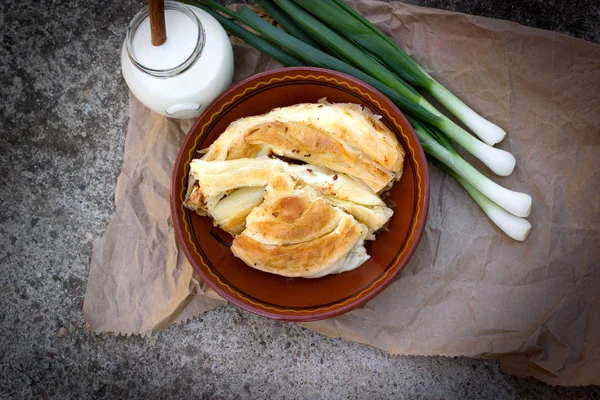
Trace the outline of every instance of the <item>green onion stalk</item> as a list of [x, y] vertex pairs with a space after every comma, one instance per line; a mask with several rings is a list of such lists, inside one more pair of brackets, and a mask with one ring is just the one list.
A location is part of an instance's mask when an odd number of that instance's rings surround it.
[[[211, 0], [202, 0], [202, 4], [192, 0], [184, 0], [184, 2], [200, 7], [215, 17], [228, 32], [242, 39], [287, 66], [310, 65], [336, 70], [356, 77], [375, 87], [387, 96], [406, 113], [418, 136], [425, 151], [445, 171], [458, 180], [492, 221], [511, 237], [517, 240], [525, 240], [531, 226], [523, 217], [529, 216], [531, 208], [531, 197], [525, 194], [511, 191], [495, 183], [483, 175], [458, 155], [451, 142], [443, 132], [451, 136], [440, 122], [439, 112], [434, 113], [430, 108], [418, 103], [412, 95], [418, 95], [414, 89], [398, 78], [399, 83], [404, 85], [406, 89], [399, 92], [372, 76], [337, 58], [331, 56], [272, 26], [245, 6], [239, 14]], [[241, 27], [213, 10], [217, 10], [258, 32], [259, 36]], [[391, 40], [377, 30], [384, 40]], [[337, 3], [339, 0], [325, 0]], [[329, 49], [330, 42], [324, 47]], [[486, 145], [471, 137], [476, 142]]]
[[289, 17], [278, 7], [270, 0], [255, 0], [256, 3], [265, 11], [287, 32], [293, 36], [317, 49], [321, 49], [318, 43], [315, 41], [307, 34]]
[[451, 170], [463, 180], [492, 201], [510, 213], [518, 217], [526, 217], [530, 214], [532, 203], [532, 199], [529, 195], [507, 189], [492, 181], [478, 171], [460, 156], [447, 140], [443, 139], [442, 134], [436, 134], [434, 130], [427, 127], [423, 124], [410, 116], [408, 118], [416, 133], [426, 153], [432, 156]]
[[375, 87], [381, 91], [403, 110], [425, 121], [435, 121], [436, 115], [397, 93], [395, 91], [369, 75], [340, 60], [314, 48], [273, 26], [264, 20], [250, 9], [244, 6], [239, 14], [211, 0], [202, 0], [202, 3], [198, 3], [193, 0], [185, 0], [207, 11], [209, 6], [228, 15], [258, 32], [265, 38], [277, 44], [291, 55], [302, 60], [305, 64], [339, 71], [356, 77]]
[[424, 89], [432, 95], [487, 144], [493, 145], [501, 141], [507, 134], [504, 130], [482, 117], [466, 105], [451, 92], [427, 73], [400, 47], [379, 30], [376, 26], [341, 0], [293, 0], [300, 6], [333, 28], [344, 37], [348, 38], [364, 50], [372, 54], [411, 85]]
[[282, 64], [289, 67], [292, 66], [302, 66], [306, 65], [304, 62], [259, 36], [243, 28], [212, 9], [207, 7], [205, 7], [193, 0], [182, 0], [182, 2], [188, 4], [199, 7], [214, 17], [223, 27], [227, 31], [233, 35], [243, 40], [258, 50], [268, 55]]
[[[275, 0], [275, 2], [307, 32], [324, 47], [343, 57], [347, 63], [336, 59], [314, 48], [270, 25], [247, 7], [242, 8], [240, 21], [259, 32], [266, 39], [281, 46], [285, 50], [308, 63], [350, 74], [376, 87], [387, 95], [405, 112], [434, 125], [472, 154], [479, 159], [495, 173], [501, 176], [508, 176], [513, 172], [516, 161], [512, 154], [484, 143], [472, 136], [438, 111], [425, 99], [373, 57], [342, 37], [305, 11], [290, 0]], [[415, 108], [425, 112], [415, 113]], [[394, 92], [393, 97], [389, 95], [390, 90]], [[208, 3], [213, 3], [213, 0], [204, 0]], [[365, 75], [369, 76], [374, 79], [366, 79]], [[355, 68], [348, 68], [352, 63]], [[399, 97], [403, 101], [396, 101]], [[364, 73], [357, 74], [360, 70]]]
[[518, 217], [506, 211], [480, 192], [473, 186], [460, 176], [455, 173], [439, 161], [434, 160], [434, 164], [443, 171], [453, 177], [458, 181], [495, 225], [496, 225], [512, 239], [520, 241], [524, 241], [527, 237], [531, 229], [531, 224], [524, 218]]
[[[527, 238], [532, 226], [526, 219], [510, 213], [482, 193], [478, 188], [482, 188], [494, 198], [504, 198], [518, 203], [524, 200], [531, 203], [529, 196], [521, 193], [509, 191], [500, 187], [500, 189], [492, 182], [483, 177], [475, 175], [470, 177], [469, 171], [460, 168], [461, 162], [449, 162], [449, 159], [457, 160], [461, 159], [452, 144], [445, 135], [434, 128], [428, 128], [417, 121], [411, 120], [415, 131], [424, 144], [424, 149], [435, 165], [443, 171], [457, 180], [475, 201], [488, 217], [504, 232], [514, 240], [523, 241]], [[442, 146], [450, 155], [444, 153], [438, 145]], [[471, 184], [473, 180], [477, 181], [475, 185]], [[527, 211], [529, 215], [530, 204]], [[488, 186], [487, 191], [484, 186]]]

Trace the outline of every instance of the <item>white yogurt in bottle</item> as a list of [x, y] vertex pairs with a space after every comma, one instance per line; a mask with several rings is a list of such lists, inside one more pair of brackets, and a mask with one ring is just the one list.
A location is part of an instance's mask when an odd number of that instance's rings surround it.
[[128, 27], [127, 36], [122, 50], [121, 59], [122, 73], [132, 93], [146, 106], [156, 112], [165, 116], [175, 118], [191, 118], [199, 116], [206, 107], [219, 95], [230, 86], [233, 74], [233, 53], [227, 34], [216, 20], [203, 10], [171, 1], [165, 1], [165, 24], [167, 41], [160, 46], [152, 45], [148, 7], [135, 16]]

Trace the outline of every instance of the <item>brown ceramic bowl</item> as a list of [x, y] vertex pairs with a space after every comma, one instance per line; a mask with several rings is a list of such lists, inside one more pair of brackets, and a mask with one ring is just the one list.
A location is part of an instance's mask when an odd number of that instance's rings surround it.
[[[370, 86], [350, 76], [325, 69], [301, 67], [273, 70], [250, 77], [236, 84], [211, 104], [195, 123], [184, 140], [174, 167], [171, 186], [171, 209], [178, 241], [191, 264], [203, 280], [220, 295], [237, 306], [265, 317], [293, 321], [307, 321], [323, 319], [344, 313], [369, 301], [394, 280], [406, 265], [414, 252], [421, 237], [427, 218], [429, 191], [428, 172], [424, 153], [414, 132], [403, 115], [390, 100]], [[215, 227], [209, 217], [200, 217], [183, 206], [190, 161], [197, 156], [197, 151], [208, 147], [232, 121], [242, 117], [266, 113], [273, 108], [307, 102], [315, 102], [324, 97], [331, 102], [352, 102], [367, 106], [375, 113], [382, 116], [382, 121], [393, 131], [407, 152], [403, 176], [391, 189], [391, 200], [395, 203], [394, 214], [390, 221], [388, 230], [379, 234], [376, 240], [367, 242], [366, 248], [371, 258], [363, 265], [352, 271], [315, 279], [287, 278], [255, 270], [234, 256], [225, 243], [233, 240], [228, 234]]]

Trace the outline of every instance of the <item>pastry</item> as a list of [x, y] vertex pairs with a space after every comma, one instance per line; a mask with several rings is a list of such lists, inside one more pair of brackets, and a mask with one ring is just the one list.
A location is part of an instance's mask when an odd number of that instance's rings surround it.
[[369, 258], [364, 247], [364, 241], [367, 235], [368, 228], [338, 208], [332, 205], [318, 195], [315, 190], [283, 172], [277, 172], [272, 175], [266, 190], [264, 201], [248, 215], [245, 230], [234, 239], [231, 249], [233, 253], [247, 264], [259, 270], [289, 277], [317, 278], [332, 273], [348, 271], [359, 266]]
[[376, 239], [376, 232], [384, 228], [394, 213], [379, 196], [402, 176], [404, 151], [390, 130], [365, 107], [354, 104], [333, 104], [322, 102], [278, 108], [262, 115], [248, 117], [235, 120], [204, 153], [202, 158], [191, 160], [185, 206], [203, 216], [211, 217], [215, 225], [234, 236], [231, 251], [248, 265], [259, 270], [288, 277], [316, 278], [357, 268], [369, 258], [364, 241]]

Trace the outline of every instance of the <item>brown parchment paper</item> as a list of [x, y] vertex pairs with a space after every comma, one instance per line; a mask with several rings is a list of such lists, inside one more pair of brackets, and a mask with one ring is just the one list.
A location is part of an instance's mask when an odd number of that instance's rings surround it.
[[[499, 359], [505, 372], [521, 376], [533, 376], [550, 384], [573, 385], [600, 384], [600, 72], [600, 46], [560, 34], [524, 27], [514, 23], [395, 3], [358, 0], [348, 2], [399, 43], [434, 76], [484, 116], [508, 130], [509, 136], [498, 146], [513, 152], [518, 164], [511, 177], [494, 179], [511, 189], [531, 194], [535, 202], [529, 219], [534, 227], [525, 243], [513, 241], [496, 228], [457, 183], [430, 165], [431, 199], [427, 228], [417, 251], [401, 276], [366, 306], [333, 319], [301, 325], [325, 334], [371, 345], [394, 354], [493, 357]], [[176, 243], [169, 208], [170, 174], [179, 146], [192, 121], [169, 120], [151, 112], [132, 97], [124, 160], [115, 195], [116, 211], [103, 236], [95, 242], [83, 313], [94, 331], [146, 335], [171, 323], [184, 321], [225, 302], [197, 278]], [[233, 38], [236, 63], [235, 80], [279, 65]], [[467, 157], [485, 173], [481, 164]]]

